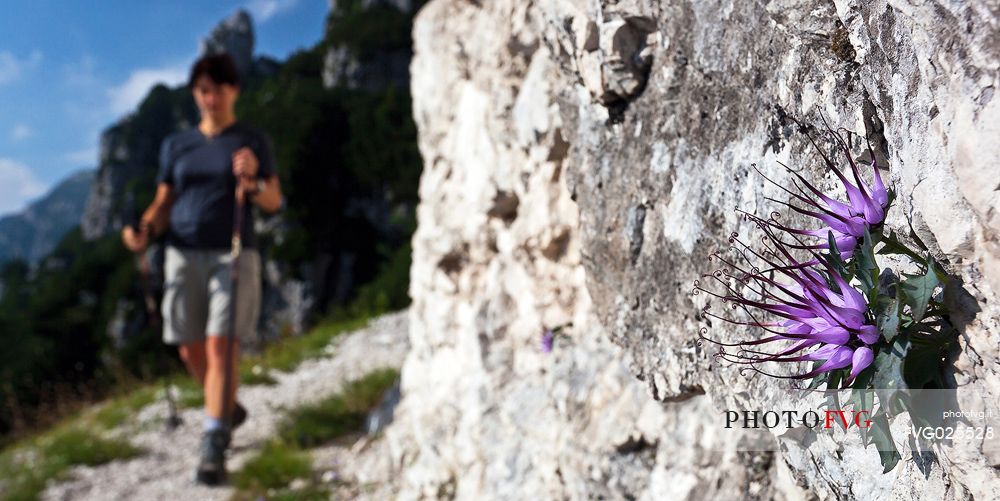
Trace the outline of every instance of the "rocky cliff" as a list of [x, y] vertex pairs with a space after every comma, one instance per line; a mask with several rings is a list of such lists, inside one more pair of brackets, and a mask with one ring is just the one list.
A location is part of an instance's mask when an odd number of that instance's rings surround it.
[[[399, 0], [330, 0], [329, 4], [331, 13], [328, 19], [326, 42], [328, 46], [324, 57], [323, 74], [324, 87], [330, 89], [339, 86], [350, 89], [380, 90], [386, 88], [407, 89], [409, 82], [408, 64], [412, 56], [410, 42], [403, 27], [409, 25], [409, 20], [423, 1]], [[370, 26], [371, 34], [366, 34], [355, 27], [360, 26]]]
[[[700, 324], [690, 290], [712, 251], [726, 248], [729, 232], [742, 229], [734, 206], [769, 212], [765, 197], [780, 193], [750, 169], [753, 162], [780, 184], [788, 175], [777, 163], [789, 164], [831, 190], [835, 184], [791, 119], [868, 132], [899, 198], [887, 225], [903, 234], [914, 233], [961, 283], [961, 300], [952, 305], [961, 330], [960, 351], [954, 359], [953, 384], [982, 391], [995, 401], [999, 395], [1000, 187], [1000, 105], [994, 97], [1000, 65], [1000, 9], [994, 3], [813, 0], [658, 2], [643, 0], [592, 2], [566, 0], [510, 1], [433, 0], [419, 13], [415, 27], [411, 86], [424, 164], [411, 273], [411, 352], [403, 369], [403, 403], [387, 436], [393, 444], [402, 498], [649, 498], [991, 499], [1000, 496], [1000, 459], [985, 453], [908, 457], [884, 476], [874, 451], [822, 439], [807, 449], [791, 447], [779, 452], [719, 454], [718, 436], [691, 417], [725, 408], [754, 408], [788, 399], [785, 381], [745, 377], [712, 361], [713, 349], [696, 344]], [[538, 346], [542, 331], [570, 323], [549, 354]]]

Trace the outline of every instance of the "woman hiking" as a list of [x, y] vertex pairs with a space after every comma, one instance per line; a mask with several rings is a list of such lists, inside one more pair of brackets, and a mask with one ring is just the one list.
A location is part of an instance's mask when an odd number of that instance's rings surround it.
[[[260, 262], [254, 230], [252, 205], [271, 214], [282, 206], [282, 195], [268, 138], [262, 133], [236, 120], [235, 105], [240, 93], [239, 76], [233, 59], [227, 54], [205, 55], [192, 65], [188, 82], [201, 117], [197, 127], [169, 135], [162, 143], [155, 199], [141, 217], [139, 228], [125, 227], [122, 232], [123, 243], [133, 252], [144, 252], [150, 240], [166, 233], [164, 297], [161, 305], [164, 342], [176, 345], [189, 372], [202, 386], [205, 398], [205, 422], [196, 481], [212, 485], [226, 480], [225, 455], [233, 430], [246, 419], [246, 410], [236, 402], [239, 340], [254, 339], [260, 308], [261, 287]], [[235, 312], [231, 311], [233, 291], [231, 269], [234, 254], [239, 256]], [[243, 210], [241, 217], [234, 214], [238, 196]], [[242, 219], [237, 240], [233, 223]], [[230, 336], [231, 319], [235, 319], [235, 335]]]

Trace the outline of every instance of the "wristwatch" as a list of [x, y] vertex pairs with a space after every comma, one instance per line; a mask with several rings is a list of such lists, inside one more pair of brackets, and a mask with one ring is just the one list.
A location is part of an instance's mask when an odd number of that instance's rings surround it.
[[256, 182], [255, 189], [246, 191], [246, 196], [253, 196], [265, 191], [266, 187], [266, 182], [262, 179], [256, 177]]

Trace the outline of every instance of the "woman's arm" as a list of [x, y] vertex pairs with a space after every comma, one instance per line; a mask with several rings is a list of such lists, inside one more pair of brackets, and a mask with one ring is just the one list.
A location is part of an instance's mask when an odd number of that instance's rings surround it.
[[157, 187], [156, 195], [152, 203], [142, 216], [140, 225], [148, 226], [152, 233], [153, 238], [165, 232], [169, 223], [169, 218], [170, 210], [174, 200], [172, 184], [160, 183]]
[[122, 231], [122, 239], [127, 248], [134, 252], [144, 251], [150, 239], [166, 231], [169, 220], [169, 214], [174, 198], [172, 185], [165, 183], [161, 183], [157, 185], [157, 190], [154, 200], [143, 214], [140, 220], [139, 228], [133, 228], [127, 225]]
[[275, 175], [263, 180], [258, 186], [258, 190], [249, 199], [262, 210], [268, 213], [272, 213], [276, 212], [280, 209], [282, 202], [282, 195], [279, 178]]
[[[233, 174], [240, 180], [241, 188], [250, 195], [250, 200], [262, 210], [268, 213], [273, 213], [280, 209], [282, 202], [282, 194], [279, 180], [277, 175], [272, 175], [266, 178], [258, 178], [257, 176], [260, 165], [257, 156], [251, 148], [245, 147], [233, 152]], [[258, 179], [264, 182], [258, 184]]]

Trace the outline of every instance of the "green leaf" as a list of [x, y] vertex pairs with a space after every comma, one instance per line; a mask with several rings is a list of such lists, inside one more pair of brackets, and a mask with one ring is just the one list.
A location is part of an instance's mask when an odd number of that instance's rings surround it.
[[923, 317], [936, 287], [942, 284], [942, 278], [946, 278], [934, 261], [932, 257], [928, 257], [926, 272], [922, 275], [912, 275], [904, 274], [904, 280], [900, 282], [899, 287], [903, 294], [903, 299], [906, 305], [910, 306], [910, 313], [914, 323], [919, 322]]
[[[831, 267], [846, 281], [850, 282], [847, 263], [841, 257], [841, 252], [837, 245], [832, 231], [828, 231], [828, 252], [826, 257]], [[839, 293], [841, 292], [835, 281], [830, 277], [828, 282], [832, 290]]]
[[905, 381], [902, 376], [902, 365], [909, 349], [909, 342], [905, 336], [900, 336], [893, 343], [879, 351], [872, 364], [875, 369], [875, 374], [872, 381], [875, 388], [893, 390], [902, 390], [907, 388]]
[[843, 369], [830, 371], [828, 373], [826, 397], [826, 404], [828, 409], [840, 409], [839, 388], [845, 374]]
[[894, 231], [893, 231], [887, 236], [883, 235], [882, 240], [884, 245], [876, 252], [883, 255], [890, 254], [906, 255], [921, 265], [926, 265], [926, 260], [918, 254], [910, 249], [899, 241]]
[[875, 291], [878, 281], [879, 270], [874, 257], [872, 236], [866, 227], [863, 241], [859, 252], [855, 254], [854, 262], [856, 267], [856, 276], [861, 282], [868, 294], [869, 299], [871, 303], [875, 297]]
[[[827, 382], [829, 375], [825, 372], [816, 375], [812, 379], [806, 389], [814, 390], [813, 389], [819, 388], [822, 384]], [[813, 363], [811, 371], [818, 369], [822, 365], [823, 361], [818, 360]]]
[[889, 415], [894, 415], [905, 410], [901, 400], [902, 392], [908, 389], [902, 368], [910, 346], [907, 336], [903, 335], [897, 337], [890, 345], [879, 350], [873, 362], [874, 374], [872, 381], [872, 386], [878, 395], [881, 409]]
[[885, 341], [891, 343], [898, 333], [900, 324], [900, 304], [897, 299], [886, 296], [879, 295], [877, 301], [875, 309], [876, 315], [876, 324]]
[[883, 467], [883, 473], [887, 473], [894, 468], [901, 458], [901, 456], [897, 450], [891, 434], [890, 427], [886, 413], [882, 412], [878, 412], [872, 419], [872, 423], [870, 431], [872, 439], [879, 453], [881, 463]]
[[941, 376], [942, 358], [945, 354], [951, 338], [947, 333], [935, 331], [925, 324], [918, 324], [910, 336], [910, 347], [902, 364], [902, 375], [908, 387], [919, 389], [930, 387], [940, 388], [944, 386]]
[[[872, 416], [872, 412], [874, 404], [874, 393], [869, 387], [874, 375], [874, 368], [870, 366], [860, 373], [852, 385], [853, 389], [851, 393], [850, 403], [854, 412], [866, 412], [868, 416]], [[859, 425], [857, 428], [859, 432], [862, 443], [866, 446], [871, 442], [870, 434], [868, 429]]]

